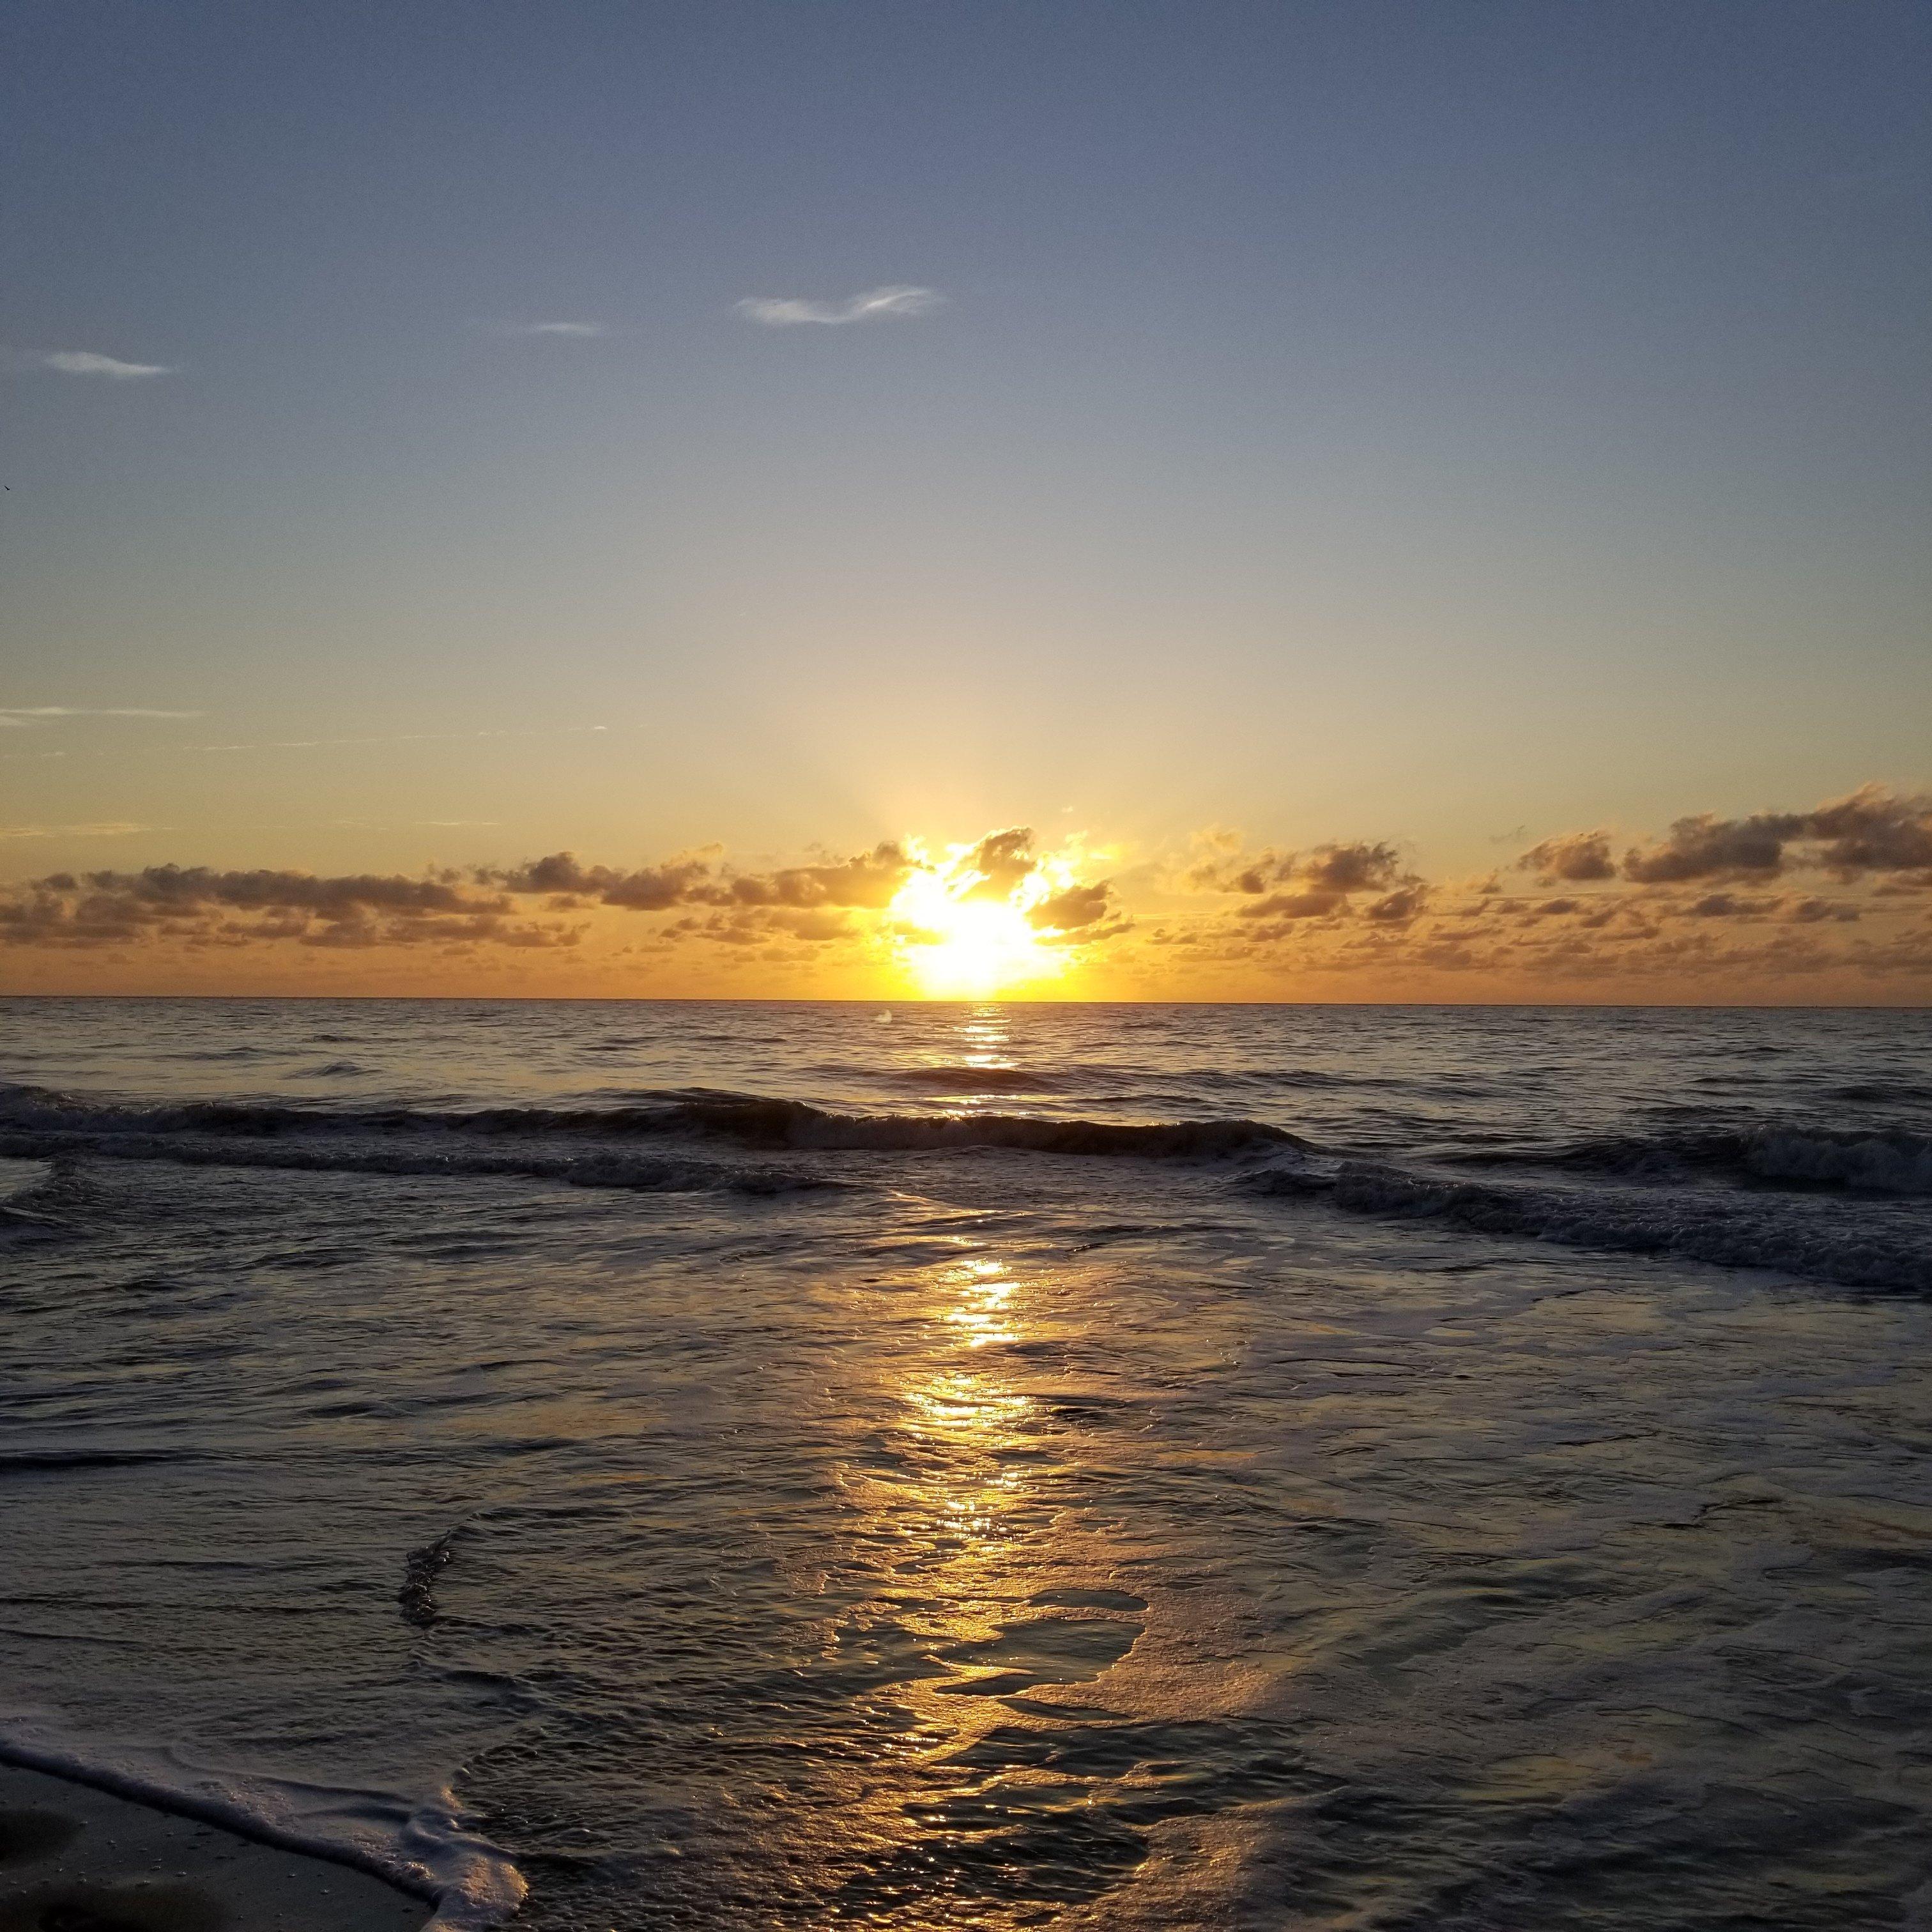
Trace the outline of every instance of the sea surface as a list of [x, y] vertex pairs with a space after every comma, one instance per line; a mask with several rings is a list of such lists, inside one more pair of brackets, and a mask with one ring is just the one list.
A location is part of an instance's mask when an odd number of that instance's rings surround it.
[[479, 1927], [515, 1904], [532, 1932], [666, 1928], [1429, 1928], [1427, 1932], [1932, 1927], [1932, 1014], [1920, 1012], [8, 1000], [0, 1012], [0, 1748], [370, 1864], [441, 1899], [441, 1924]]

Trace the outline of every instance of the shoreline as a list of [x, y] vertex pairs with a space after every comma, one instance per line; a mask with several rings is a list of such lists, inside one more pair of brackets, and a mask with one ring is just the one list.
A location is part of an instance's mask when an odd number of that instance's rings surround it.
[[435, 1915], [435, 1904], [350, 1864], [271, 1845], [229, 1828], [76, 1780], [0, 1760], [0, 1932], [39, 1932], [50, 1914], [90, 1932], [422, 1932]]

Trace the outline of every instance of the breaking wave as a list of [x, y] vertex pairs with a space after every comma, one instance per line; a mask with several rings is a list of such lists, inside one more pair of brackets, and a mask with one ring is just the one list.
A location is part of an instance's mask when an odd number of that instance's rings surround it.
[[[719, 1139], [754, 1150], [911, 1152], [982, 1148], [1070, 1156], [1207, 1160], [1306, 1145], [1286, 1130], [1254, 1120], [1219, 1118], [1140, 1124], [996, 1114], [841, 1114], [795, 1100], [698, 1090], [650, 1096], [641, 1104], [600, 1108], [330, 1108], [271, 1102], [201, 1102], [131, 1108], [17, 1087], [0, 1090], [0, 1153], [30, 1157], [80, 1153], [241, 1166], [348, 1168], [387, 1172], [520, 1173], [601, 1186], [661, 1188], [748, 1184], [742, 1171], [726, 1178], [710, 1167], [612, 1150], [627, 1142], [654, 1138]], [[825, 1185], [823, 1176], [798, 1173], [768, 1185]]]
[[1770, 1270], [1846, 1286], [1932, 1292], [1932, 1256], [1920, 1228], [1849, 1220], [1834, 1208], [1827, 1217], [1762, 1197], [1638, 1189], [1610, 1190], [1480, 1182], [1372, 1162], [1346, 1161], [1334, 1165], [1282, 1164], [1246, 1174], [1239, 1184], [1251, 1192], [1291, 1197], [1324, 1196], [1348, 1212], [1400, 1219], [1426, 1219], [1490, 1234], [1522, 1238], [1573, 1246], [1670, 1256], [1724, 1266]]
[[1483, 1150], [1460, 1156], [1471, 1163], [1544, 1166], [1644, 1178], [1712, 1174], [1736, 1179], [1884, 1194], [1932, 1195], [1932, 1136], [1901, 1129], [1833, 1130], [1782, 1124], [1768, 1124], [1744, 1130], [1664, 1134], [1654, 1138], [1613, 1137], [1575, 1142], [1548, 1150]]

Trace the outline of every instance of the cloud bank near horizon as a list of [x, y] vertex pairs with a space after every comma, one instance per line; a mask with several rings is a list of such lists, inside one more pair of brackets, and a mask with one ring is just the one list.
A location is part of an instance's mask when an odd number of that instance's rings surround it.
[[1580, 998], [1664, 982], [1707, 988], [1717, 999], [1828, 983], [1868, 987], [1875, 997], [1932, 996], [1932, 797], [1871, 785], [1804, 811], [1680, 817], [1661, 836], [1620, 844], [1602, 827], [1545, 837], [1496, 874], [1466, 880], [1426, 878], [1394, 840], [1364, 838], [1249, 850], [1238, 832], [1204, 832], [1190, 854], [1120, 871], [1075, 844], [1051, 851], [1026, 827], [1004, 828], [937, 854], [909, 838], [768, 868], [743, 867], [714, 845], [631, 866], [588, 861], [566, 850], [510, 864], [433, 868], [416, 876], [181, 866], [53, 872], [0, 886], [0, 952], [78, 961], [354, 952], [415, 958], [430, 986], [440, 961], [533, 953], [693, 970], [881, 968], [922, 936], [904, 908], [909, 884], [967, 904], [1004, 904], [1075, 966], [1114, 988], [1183, 998], [1231, 986], [1288, 998], [1312, 986], [1539, 986]]

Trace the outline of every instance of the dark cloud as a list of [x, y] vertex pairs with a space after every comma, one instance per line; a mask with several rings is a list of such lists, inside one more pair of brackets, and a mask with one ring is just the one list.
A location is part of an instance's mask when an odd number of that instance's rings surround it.
[[1588, 882], [1614, 878], [1616, 870], [1607, 832], [1599, 830], [1566, 835], [1544, 840], [1523, 854], [1516, 862], [1516, 868], [1534, 872], [1545, 881]]
[[[1924, 914], [1932, 902], [1932, 800], [1872, 786], [1804, 811], [1680, 817], [1660, 838], [1636, 842], [1616, 865], [1610, 834], [1594, 829], [1543, 840], [1516, 863], [1558, 890], [1510, 894], [1492, 878], [1430, 884], [1407, 867], [1396, 844], [1369, 838], [1244, 854], [1236, 836], [1216, 831], [1197, 840], [1188, 882], [1222, 896], [1219, 905], [1136, 928], [1130, 916], [1141, 892], [1171, 890], [1173, 874], [1163, 868], [1048, 889], [1034, 833], [1022, 826], [994, 832], [950, 862], [916, 861], [897, 843], [770, 869], [741, 868], [715, 846], [628, 868], [592, 864], [566, 850], [509, 866], [388, 875], [181, 866], [53, 873], [0, 887], [0, 948], [109, 952], [142, 946], [208, 952], [271, 946], [352, 953], [394, 947], [451, 952], [624, 945], [794, 962], [861, 947], [874, 958], [945, 935], [916, 933], [886, 910], [914, 873], [928, 870], [946, 892], [1010, 899], [1017, 888], [1041, 895], [1024, 915], [1042, 945], [1107, 951], [1130, 969], [1166, 956], [1177, 980], [1233, 970], [1286, 986], [1304, 972], [1397, 986], [1403, 972], [1485, 972], [1520, 994], [1586, 980], [1604, 998], [1618, 983], [1696, 986], [1699, 997], [1751, 997], [1747, 988], [1830, 970], [1900, 990], [1932, 946]], [[1808, 872], [1809, 895], [1784, 881]]]
[[[1305, 929], [1360, 919], [1376, 928], [1404, 928], [1422, 914], [1428, 902], [1429, 887], [1418, 874], [1405, 869], [1398, 848], [1382, 841], [1329, 842], [1304, 850], [1282, 853], [1270, 848], [1253, 857], [1227, 849], [1223, 836], [1214, 842], [1223, 854], [1198, 862], [1186, 876], [1190, 884], [1249, 898], [1234, 913], [1246, 944], [1268, 946], [1291, 940], [1300, 946]], [[1364, 904], [1359, 898], [1363, 894], [1376, 895]]]
[[[1634, 843], [1619, 863], [1609, 832], [1596, 828], [1546, 839], [1523, 853], [1516, 868], [1550, 883], [1596, 888], [1524, 898], [1500, 891], [1495, 878], [1433, 886], [1402, 868], [1397, 848], [1366, 840], [1289, 852], [1244, 853], [1230, 834], [1202, 835], [1184, 882], [1234, 897], [1234, 910], [1188, 930], [1159, 927], [1149, 936], [1152, 946], [1187, 949], [1192, 971], [1216, 966], [1341, 976], [1438, 971], [1478, 974], [1524, 990], [1574, 982], [1595, 988], [1701, 986], [1711, 998], [1748, 998], [1787, 980], [1797, 986], [1831, 972], [1899, 988], [1924, 974], [1928, 943], [1913, 943], [1898, 926], [1932, 894], [1932, 800], [1872, 786], [1809, 809], [1726, 820], [1711, 813], [1680, 818], [1661, 838]], [[1828, 897], [1776, 890], [1780, 876], [1802, 870], [1830, 875], [1851, 890]]]
[[1744, 820], [1724, 820], [1707, 814], [1674, 820], [1666, 838], [1647, 848], [1633, 848], [1626, 854], [1622, 869], [1626, 878], [1646, 884], [1668, 884], [1718, 878], [1771, 878], [1783, 868], [1785, 845], [1798, 821], [1790, 817], [1762, 815]]
[[508, 869], [478, 868], [472, 877], [512, 892], [560, 894], [628, 910], [656, 912], [683, 904], [884, 908], [898, 890], [912, 868], [902, 847], [887, 842], [851, 858], [758, 874], [729, 872], [706, 854], [686, 854], [654, 866], [632, 870], [584, 865], [570, 851], [560, 852]]
[[[1202, 860], [1188, 872], [1186, 881], [1196, 889], [1267, 898], [1267, 906], [1247, 909], [1255, 917], [1272, 913], [1304, 917], [1330, 910], [1355, 891], [1384, 891], [1416, 883], [1415, 874], [1405, 872], [1396, 848], [1383, 841], [1321, 844], [1306, 851], [1278, 852], [1271, 848], [1252, 856], [1237, 853]], [[1299, 911], [1288, 909], [1298, 902], [1304, 904]]]
[[831, 907], [881, 910], [888, 904], [904, 884], [913, 867], [903, 849], [896, 843], [882, 842], [871, 851], [842, 861], [782, 869], [770, 874], [734, 876], [727, 889], [730, 897], [742, 903], [805, 908]]
[[1274, 892], [1239, 909], [1238, 917], [1251, 920], [1292, 920], [1328, 916], [1346, 905], [1345, 896], [1338, 892], [1319, 889], [1292, 892]]
[[283, 870], [225, 871], [170, 865], [149, 867], [137, 872], [92, 872], [82, 875], [86, 886], [98, 893], [121, 897], [133, 905], [163, 910], [196, 909], [214, 904], [250, 910], [300, 910], [334, 918], [372, 909], [409, 914], [506, 909], [507, 902], [499, 896], [478, 901], [444, 878], [359, 874], [330, 878]]
[[1846, 878], [1867, 872], [1932, 873], [1932, 796], [1898, 796], [1876, 784], [1866, 786], [1846, 798], [1820, 806], [1810, 814], [1808, 836], [1821, 841], [1816, 862], [1825, 868]]
[[1003, 899], [1035, 870], [1037, 861], [1033, 849], [1034, 835], [1030, 828], [1014, 828], [986, 836], [962, 861], [962, 868], [980, 874], [978, 881], [964, 896], [970, 898]]
[[1824, 869], [1846, 880], [1867, 874], [1932, 872], [1932, 797], [1898, 795], [1876, 784], [1802, 813], [1759, 813], [1742, 819], [1722, 819], [1708, 813], [1678, 819], [1662, 841], [1629, 850], [1622, 863], [1624, 876], [1640, 884], [1668, 884], [1707, 879], [1765, 879], [1778, 875], [1789, 863]]
[[1426, 908], [1430, 896], [1427, 885], [1418, 880], [1401, 887], [1370, 903], [1363, 915], [1370, 920], [1382, 925], [1406, 925], [1420, 916]]
[[1780, 903], [1775, 897], [1753, 898], [1729, 892], [1718, 892], [1702, 896], [1684, 908], [1690, 916], [1704, 918], [1760, 919], [1768, 916]]
[[571, 852], [565, 850], [507, 870], [479, 868], [472, 874], [478, 884], [495, 885], [512, 893], [561, 893], [634, 910], [660, 911], [704, 896], [716, 896], [713, 868], [709, 862], [697, 856], [675, 859], [657, 866], [628, 871], [600, 866], [584, 867]]
[[62, 872], [0, 891], [0, 944], [81, 948], [117, 945], [154, 937], [198, 944], [233, 944], [290, 938], [308, 945], [351, 946], [489, 942], [526, 944], [557, 928], [521, 926], [508, 918], [514, 902], [501, 892], [480, 896], [446, 876], [352, 874], [331, 877], [280, 869], [232, 871], [165, 864], [135, 872]]
[[1108, 880], [1091, 884], [1072, 886], [1048, 897], [1030, 908], [1027, 915], [1029, 922], [1037, 929], [1071, 932], [1092, 928], [1106, 920], [1110, 913], [1112, 886]]
[[1394, 848], [1384, 843], [1319, 845], [1304, 857], [1298, 868], [1298, 875], [1311, 885], [1346, 893], [1358, 890], [1385, 890], [1403, 879], [1400, 858]]
[[[148, 940], [198, 948], [279, 943], [338, 950], [430, 944], [532, 948], [576, 945], [585, 928], [564, 916], [595, 907], [648, 914], [687, 908], [699, 916], [676, 922], [670, 932], [733, 944], [816, 944], [850, 937], [854, 914], [884, 910], [909, 876], [913, 866], [902, 846], [886, 842], [861, 854], [760, 873], [732, 871], [712, 848], [633, 869], [590, 864], [564, 850], [513, 866], [403, 874], [320, 875], [290, 870], [226, 871], [166, 864], [137, 872], [62, 872], [0, 888], [0, 946], [100, 949]], [[998, 861], [1006, 835], [994, 835], [988, 856]]]
[[1791, 922], [1807, 924], [1830, 921], [1844, 923], [1857, 922], [1862, 916], [1861, 908], [1854, 905], [1816, 897], [1810, 897], [1784, 903], [1780, 916]]

